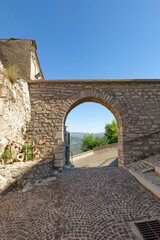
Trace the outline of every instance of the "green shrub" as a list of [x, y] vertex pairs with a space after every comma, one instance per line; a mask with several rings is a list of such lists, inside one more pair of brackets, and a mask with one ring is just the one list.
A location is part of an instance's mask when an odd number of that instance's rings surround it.
[[19, 73], [19, 70], [16, 65], [12, 64], [14, 65], [10, 65], [6, 67], [7, 76], [11, 83], [13, 84], [17, 81]]
[[16, 82], [19, 76], [19, 70], [17, 66], [13, 64], [14, 65], [10, 65], [6, 66], [6, 69], [0, 69], [0, 73], [6, 78], [13, 84]]
[[109, 123], [105, 125], [105, 129], [104, 138], [105, 139], [107, 144], [115, 143], [118, 142], [118, 136], [117, 123], [114, 119], [110, 125]]
[[[28, 153], [27, 157], [27, 161], [29, 161], [33, 159], [33, 147], [31, 145], [27, 145], [27, 153]], [[23, 152], [24, 156], [26, 156], [25, 152], [26, 154], [26, 145], [23, 145], [22, 150], [22, 154]]]
[[3, 154], [2, 155], [2, 159], [7, 160], [8, 159], [12, 159], [12, 154], [10, 150], [6, 147]]

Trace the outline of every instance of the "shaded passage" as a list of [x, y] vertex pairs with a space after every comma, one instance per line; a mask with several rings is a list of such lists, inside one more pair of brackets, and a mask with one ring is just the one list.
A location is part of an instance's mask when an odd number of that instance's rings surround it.
[[1, 240], [8, 240], [12, 239], [21, 240], [25, 239], [30, 240], [61, 240], [65, 239], [78, 240], [76, 239], [91, 240], [111, 239], [118, 240], [136, 240], [137, 238], [130, 225], [134, 221], [157, 218], [160, 214], [160, 202], [157, 198], [144, 188], [127, 172], [123, 169], [119, 168], [112, 168], [102, 167], [100, 168], [83, 168], [67, 170], [58, 176], [56, 181], [49, 182], [24, 193], [20, 192], [13, 192], [1, 198], [0, 203], [0, 226]]

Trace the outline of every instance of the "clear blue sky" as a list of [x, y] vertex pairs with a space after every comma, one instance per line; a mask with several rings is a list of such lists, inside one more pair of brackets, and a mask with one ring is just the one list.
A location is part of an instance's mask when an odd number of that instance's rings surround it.
[[106, 123], [111, 123], [114, 118], [113, 114], [105, 107], [100, 104], [96, 103], [87, 102], [79, 105], [70, 112], [67, 117], [66, 122], [67, 130], [69, 130], [71, 132], [80, 132], [95, 133], [104, 132], [104, 128]]
[[[0, 4], [1, 8], [0, 21], [0, 38], [8, 38], [12, 37], [19, 38], [35, 39], [38, 47], [38, 54], [42, 69], [45, 79], [53, 79], [108, 78], [160, 78], [160, 0], [45, 0], [13, 0], [2, 0]], [[96, 106], [93, 110], [97, 111]]]

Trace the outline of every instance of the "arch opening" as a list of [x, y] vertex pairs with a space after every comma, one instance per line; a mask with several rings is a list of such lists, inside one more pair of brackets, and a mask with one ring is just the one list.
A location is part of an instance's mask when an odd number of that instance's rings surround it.
[[[68, 108], [65, 115], [63, 125], [64, 133], [63, 131], [64, 137], [64, 164], [68, 164], [71, 159], [71, 158], [68, 157], [73, 154], [71, 152], [70, 154], [70, 145], [68, 149], [67, 147], [66, 149], [66, 132], [67, 134], [66, 127], [66, 121], [68, 116], [71, 112], [74, 109], [80, 105], [86, 103], [97, 103], [103, 106], [113, 114], [114, 118], [115, 119], [117, 123], [118, 135], [118, 155], [120, 166], [123, 160], [123, 137], [122, 126], [122, 122], [121, 117], [118, 111], [114, 105], [102, 98], [98, 97], [93, 97], [89, 96], [91, 97], [85, 97], [77, 100], [73, 102], [72, 100], [72, 103]], [[70, 144], [70, 140], [69, 143]], [[69, 152], [67, 152], [68, 150]], [[107, 122], [106, 123], [107, 125]]]

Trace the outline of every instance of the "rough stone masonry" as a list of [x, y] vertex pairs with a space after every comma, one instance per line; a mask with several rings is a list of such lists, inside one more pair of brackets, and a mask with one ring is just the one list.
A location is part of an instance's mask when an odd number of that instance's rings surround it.
[[22, 79], [18, 79], [16, 83], [14, 85], [0, 73], [0, 155], [2, 154], [7, 144], [13, 140], [19, 143], [23, 144], [25, 139], [25, 135], [26, 129], [27, 126], [30, 121], [30, 114], [31, 110], [28, 86], [27, 82]]
[[118, 152], [120, 165], [124, 165], [144, 158], [152, 155], [160, 151], [160, 80], [149, 79], [138, 80], [64, 80], [42, 81], [28, 81], [29, 86], [31, 105], [31, 121], [28, 130], [28, 135], [37, 145], [42, 146], [44, 135], [46, 139], [47, 145], [46, 159], [50, 159], [56, 168], [62, 168], [65, 164], [64, 130], [65, 120], [69, 112], [78, 105], [84, 102], [96, 102], [101, 104], [108, 108], [114, 115], [118, 124]]

